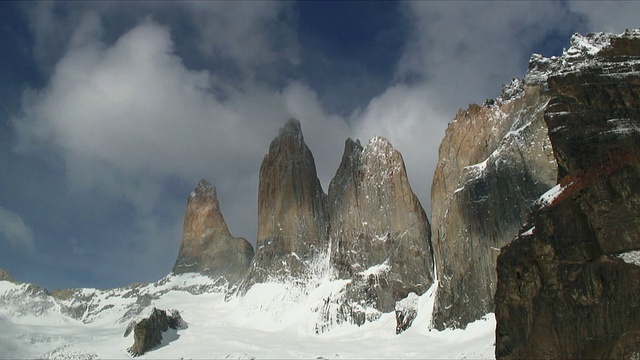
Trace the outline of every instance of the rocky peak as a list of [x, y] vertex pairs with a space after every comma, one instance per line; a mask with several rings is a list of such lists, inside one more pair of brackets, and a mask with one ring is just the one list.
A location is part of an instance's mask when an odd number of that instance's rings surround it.
[[498, 282], [495, 296], [496, 310], [496, 358], [631, 358], [639, 354], [640, 316], [637, 310], [640, 291], [640, 240], [637, 235], [640, 230], [640, 112], [640, 76], [637, 70], [640, 66], [640, 32], [633, 30], [619, 35], [597, 34], [571, 40], [573, 49], [578, 43], [593, 54], [589, 65], [575, 63], [547, 76], [548, 92], [551, 98], [545, 112], [549, 135], [558, 164], [558, 185], [540, 197], [527, 221], [514, 241], [502, 249], [498, 261]]
[[205, 179], [201, 179], [194, 190], [190, 193], [190, 198], [198, 198], [204, 201], [208, 201], [217, 205], [218, 202], [217, 197], [216, 189]]
[[556, 166], [543, 117], [548, 98], [541, 84], [529, 84], [516, 79], [504, 87], [497, 100], [487, 102], [485, 106], [471, 105], [467, 110], [460, 110], [447, 129], [439, 149], [439, 158], [431, 188], [432, 210], [432, 240], [434, 245], [439, 283], [433, 320], [435, 328], [462, 327], [492, 311], [496, 277], [495, 266], [499, 248], [510, 242], [524, 221], [534, 201], [555, 184]]
[[609, 33], [590, 33], [586, 35], [574, 34], [571, 38], [569, 48], [564, 50], [562, 56], [545, 57], [539, 54], [533, 54], [529, 62], [529, 70], [524, 78], [527, 84], [545, 83], [550, 75], [559, 75], [589, 69], [600, 69], [605, 72], [609, 69], [631, 58], [639, 56], [637, 45], [640, 41], [640, 30], [634, 29], [618, 35]]
[[[381, 311], [393, 311], [396, 302], [412, 292], [423, 294], [433, 281], [433, 265], [429, 223], [423, 210], [408, 182], [402, 156], [392, 146], [388, 140], [382, 137], [375, 137], [363, 148], [358, 141], [346, 140], [343, 158], [337, 172], [329, 187], [329, 201], [331, 252], [331, 260], [342, 278], [352, 279], [348, 301], [357, 304], [365, 304]], [[372, 281], [374, 277], [379, 281]]]
[[16, 281], [11, 274], [7, 271], [3, 269], [0, 269], [0, 281], [7, 281], [13, 283], [17, 283]]
[[300, 123], [297, 119], [291, 118], [285, 124], [279, 131], [278, 139], [281, 141], [285, 141], [284, 138], [290, 138], [297, 146], [302, 147], [304, 143], [304, 140]]
[[183, 237], [177, 259], [173, 269], [174, 273], [198, 272], [214, 277], [221, 276], [232, 282], [238, 280], [246, 270], [253, 256], [253, 250], [250, 244], [246, 239], [233, 237], [230, 232], [221, 212], [215, 188], [203, 178], [191, 193], [188, 199], [183, 228]]
[[257, 251], [250, 272], [243, 282], [243, 292], [256, 282], [263, 282], [269, 279], [297, 278], [306, 277], [309, 273], [311, 265], [318, 256], [325, 254], [328, 247], [328, 215], [326, 209], [327, 198], [318, 179], [313, 155], [305, 143], [299, 120], [290, 119], [280, 131], [278, 136], [270, 144], [269, 151], [265, 156], [261, 165], [259, 179]]

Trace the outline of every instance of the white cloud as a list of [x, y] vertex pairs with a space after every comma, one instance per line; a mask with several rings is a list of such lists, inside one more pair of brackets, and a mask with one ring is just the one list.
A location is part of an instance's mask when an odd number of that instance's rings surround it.
[[[151, 213], [161, 202], [163, 181], [172, 176], [196, 183], [200, 177], [206, 177], [217, 187], [230, 227], [249, 239], [255, 237], [258, 170], [269, 143], [287, 119], [292, 116], [301, 119], [305, 136], [313, 151], [326, 184], [338, 165], [342, 144], [348, 133], [347, 125], [342, 119], [327, 115], [322, 109], [314, 92], [303, 84], [294, 82], [281, 92], [255, 83], [247, 83], [239, 90], [219, 80], [213, 72], [188, 70], [175, 52], [169, 29], [150, 20], [145, 21], [122, 36], [110, 47], [100, 40], [100, 23], [92, 20], [80, 29], [68, 51], [56, 65], [48, 85], [25, 96], [23, 116], [13, 119], [19, 134], [19, 151], [53, 150], [64, 160], [69, 181], [75, 191], [99, 190], [116, 197], [122, 197], [133, 203], [141, 217], [139, 221], [146, 230], [152, 228]], [[220, 101], [212, 92], [214, 87], [226, 87], [227, 97]]]
[[354, 136], [365, 142], [376, 135], [385, 136], [402, 155], [407, 169], [409, 180], [413, 190], [419, 197], [426, 212], [430, 213], [430, 184], [437, 161], [437, 150], [444, 133], [447, 123], [451, 120], [451, 116], [433, 101], [435, 97], [432, 90], [424, 86], [409, 86], [400, 84], [389, 88], [381, 95], [373, 99], [362, 113], [354, 115]]
[[30, 228], [19, 215], [3, 207], [0, 207], [0, 233], [5, 240], [8, 241], [13, 248], [21, 248], [27, 251], [32, 252], [35, 248], [33, 237], [33, 232]]
[[208, 1], [193, 1], [182, 4], [190, 13], [191, 17], [200, 29], [201, 38], [200, 47], [204, 53], [214, 57], [220, 57], [233, 59], [235, 64], [246, 72], [251, 72], [257, 67], [265, 65], [272, 65], [280, 61], [284, 61], [294, 64], [299, 63], [295, 33], [289, 26], [289, 22], [282, 19], [291, 16], [291, 10], [293, 3], [278, 1], [240, 2]]
[[[314, 155], [325, 192], [340, 162], [347, 135], [365, 142], [375, 135], [386, 136], [403, 155], [412, 187], [429, 212], [430, 185], [444, 130], [458, 108], [498, 95], [501, 84], [516, 76], [522, 76], [533, 44], [558, 29], [566, 29], [567, 10], [556, 2], [410, 2], [404, 5], [411, 28], [395, 80], [386, 90], [352, 114], [347, 121], [328, 112], [314, 89], [298, 79], [278, 78], [278, 84], [289, 84], [277, 89], [260, 79], [260, 75], [281, 77], [280, 66], [294, 66], [299, 62], [297, 38], [290, 21], [292, 3], [238, 2], [191, 2], [176, 4], [158, 4], [165, 11], [173, 6], [187, 12], [197, 28], [199, 50], [213, 60], [209, 70], [190, 70], [175, 50], [177, 33], [150, 18], [129, 29], [111, 43], [105, 42], [101, 20], [107, 7], [113, 16], [117, 4], [69, 12], [70, 25], [61, 25], [49, 3], [38, 4], [32, 13], [36, 55], [54, 65], [46, 87], [26, 93], [22, 115], [13, 119], [19, 136], [18, 148], [24, 152], [52, 153], [63, 160], [72, 191], [98, 190], [133, 204], [136, 210], [134, 242], [147, 250], [139, 261], [155, 263], [154, 259], [167, 258], [179, 240], [182, 206], [166, 199], [166, 179], [174, 177], [194, 185], [203, 176], [217, 187], [222, 209], [232, 232], [253, 241], [257, 224], [258, 169], [271, 141], [289, 116], [301, 120], [305, 139]], [[588, 15], [593, 24], [610, 21], [594, 7], [587, 9], [572, 3], [571, 9]], [[162, 223], [153, 212], [160, 206], [175, 208], [175, 224]], [[233, 82], [218, 61], [231, 61], [245, 76]], [[23, 231], [20, 240], [33, 244], [30, 232]]]
[[634, 1], [569, 1], [568, 4], [571, 10], [584, 15], [587, 19], [589, 23], [589, 30], [595, 32], [603, 32], [622, 33], [627, 29], [636, 28], [640, 25], [638, 15], [640, 12], [640, 2]]
[[497, 96], [503, 83], [507, 82], [513, 77], [522, 76], [530, 56], [529, 49], [536, 43], [555, 30], [562, 29], [565, 25], [566, 10], [558, 3], [552, 2], [409, 2], [406, 9], [413, 28], [412, 36], [406, 45], [403, 57], [398, 67], [398, 74], [400, 78], [409, 74], [420, 74], [431, 88], [437, 91], [437, 101], [442, 102], [449, 108], [463, 107], [469, 103], [484, 101], [487, 94], [493, 97]]

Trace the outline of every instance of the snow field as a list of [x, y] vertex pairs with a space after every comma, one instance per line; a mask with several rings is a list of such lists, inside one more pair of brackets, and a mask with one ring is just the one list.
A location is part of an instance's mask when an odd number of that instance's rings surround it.
[[[141, 313], [146, 314], [153, 306], [162, 309], [177, 309], [187, 324], [186, 328], [164, 332], [162, 345], [140, 357], [157, 359], [202, 358], [264, 359], [321, 358], [330, 359], [379, 358], [493, 358], [495, 320], [491, 313], [486, 318], [471, 324], [464, 330], [448, 330], [440, 332], [429, 328], [437, 284], [418, 299], [418, 315], [411, 328], [399, 335], [395, 334], [395, 313], [383, 314], [379, 320], [366, 323], [360, 327], [350, 324], [336, 325], [329, 331], [316, 335], [315, 326], [319, 320], [319, 309], [329, 295], [339, 293], [348, 280], [326, 280], [309, 290], [293, 284], [269, 283], [254, 285], [245, 296], [225, 301], [223, 292], [207, 292], [196, 295], [171, 286], [193, 286], [205, 280], [201, 277], [181, 276], [171, 276], [168, 281], [156, 288], [152, 286], [142, 287], [148, 291], [166, 291]], [[125, 350], [133, 344], [133, 335], [122, 337], [128, 322], [121, 319], [123, 313], [112, 308], [97, 315], [95, 321], [88, 324], [66, 317], [55, 308], [39, 317], [12, 315], [8, 309], [0, 309], [0, 358], [39, 358], [56, 359], [131, 358]], [[0, 282], [0, 296], [7, 290], [18, 285]], [[112, 303], [129, 302], [129, 299], [111, 295], [109, 299]]]

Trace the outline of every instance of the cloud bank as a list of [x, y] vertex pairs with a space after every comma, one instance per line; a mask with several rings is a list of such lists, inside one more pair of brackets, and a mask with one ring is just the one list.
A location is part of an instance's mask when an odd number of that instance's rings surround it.
[[[123, 283], [132, 271], [148, 281], [161, 277], [171, 268], [179, 245], [183, 210], [189, 191], [204, 176], [217, 188], [222, 210], [233, 234], [256, 241], [258, 168], [271, 140], [289, 117], [299, 118], [306, 141], [315, 156], [318, 173], [325, 191], [338, 166], [347, 136], [366, 142], [375, 135], [386, 136], [403, 155], [413, 189], [429, 213], [431, 179], [437, 160], [437, 150], [446, 127], [459, 108], [497, 96], [503, 83], [524, 74], [530, 54], [536, 51], [559, 51], [554, 40], [565, 45], [569, 34], [577, 29], [622, 31], [619, 26], [632, 26], [635, 3], [551, 2], [411, 2], [399, 4], [405, 27], [402, 50], [387, 88], [366, 102], [351, 102], [333, 94], [321, 97], [311, 83], [322, 81], [323, 88], [352, 89], [348, 75], [327, 73], [320, 80], [308, 81], [304, 75], [323, 71], [305, 68], [304, 54], [313, 53], [297, 34], [295, 3], [239, 2], [139, 3], [126, 8], [120, 2], [74, 5], [40, 3], [26, 7], [34, 37], [33, 52], [46, 78], [44, 86], [33, 86], [23, 94], [22, 112], [12, 118], [18, 154], [48, 159], [62, 167], [70, 197], [94, 196], [98, 208], [112, 202], [125, 204], [130, 211], [105, 215], [103, 227], [126, 227], [131, 233], [106, 233], [94, 239], [72, 235], [65, 240], [75, 256], [94, 256], [95, 272], [108, 271], [114, 260], [128, 263], [110, 281]], [[0, 207], [3, 234], [15, 246], [33, 249], [33, 233], [20, 217]], [[346, 114], [331, 113], [331, 99], [339, 99], [340, 105], [352, 104]], [[113, 245], [98, 254], [91, 245], [101, 241]], [[329, 54], [322, 54], [324, 62], [331, 62]]]

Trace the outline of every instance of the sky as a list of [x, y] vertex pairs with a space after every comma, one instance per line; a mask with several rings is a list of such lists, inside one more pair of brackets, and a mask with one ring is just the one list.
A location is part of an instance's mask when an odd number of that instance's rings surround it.
[[256, 244], [258, 171], [269, 144], [290, 117], [300, 120], [305, 140], [314, 155], [319, 176], [325, 192], [339, 164], [347, 137], [358, 138], [365, 144], [375, 135], [385, 136], [403, 154], [411, 185], [426, 211], [430, 213], [430, 187], [440, 141], [458, 109], [499, 95], [502, 84], [524, 75], [531, 54], [560, 55], [574, 33], [605, 31], [619, 33], [639, 25], [640, 2], [508, 1], [325, 2], [211, 1], [177, 2], [162, 1], [36, 2], [0, 2], [0, 162], [0, 265], [20, 281], [34, 282], [51, 289], [78, 287], [110, 288], [136, 282], [159, 280], [172, 269], [180, 243], [184, 211], [189, 193], [203, 177], [216, 187], [222, 211], [232, 233]]

